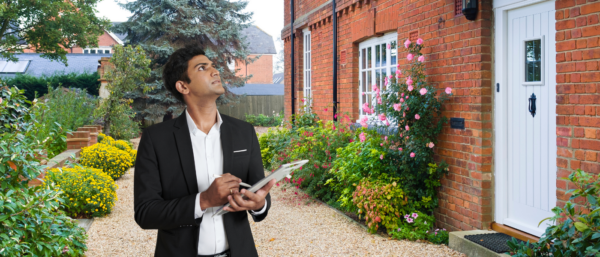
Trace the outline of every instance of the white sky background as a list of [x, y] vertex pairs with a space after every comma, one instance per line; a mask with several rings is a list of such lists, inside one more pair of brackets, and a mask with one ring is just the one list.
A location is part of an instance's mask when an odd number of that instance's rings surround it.
[[[245, 11], [253, 12], [252, 20], [252, 24], [256, 25], [264, 31], [271, 35], [273, 38], [277, 52], [281, 50], [276, 38], [280, 37], [284, 24], [284, 0], [247, 0], [248, 4]], [[114, 22], [121, 22], [126, 21], [131, 14], [130, 12], [120, 7], [115, 0], [101, 0], [97, 7], [99, 17], [105, 17]], [[125, 0], [121, 0], [121, 2], [128, 2]], [[273, 58], [274, 62], [277, 58]]]

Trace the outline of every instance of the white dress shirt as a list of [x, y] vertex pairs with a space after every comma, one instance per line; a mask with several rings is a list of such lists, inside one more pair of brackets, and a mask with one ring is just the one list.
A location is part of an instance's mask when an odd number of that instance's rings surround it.
[[[221, 207], [212, 207], [202, 211], [200, 207], [200, 194], [208, 189], [215, 179], [214, 175], [223, 175], [223, 155], [220, 137], [220, 127], [223, 122], [217, 110], [217, 123], [213, 125], [208, 134], [198, 129], [194, 121], [186, 110], [186, 116], [191, 139], [196, 173], [199, 192], [196, 197], [195, 218], [203, 217], [200, 227], [199, 233], [198, 252], [199, 255], [210, 255], [223, 252], [229, 248], [223, 221], [223, 216], [211, 216]], [[253, 215], [259, 215], [265, 212], [267, 205], [265, 199], [265, 205], [262, 210], [257, 212], [249, 211]], [[207, 216], [202, 217], [205, 213]]]

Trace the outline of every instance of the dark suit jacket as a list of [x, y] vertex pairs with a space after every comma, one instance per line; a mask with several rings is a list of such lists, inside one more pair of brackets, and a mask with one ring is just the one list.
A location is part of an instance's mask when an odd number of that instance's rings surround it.
[[[135, 221], [142, 229], [158, 229], [158, 233], [155, 256], [190, 256], [197, 256], [199, 229], [202, 219], [194, 219], [196, 201], [195, 200], [198, 189], [192, 145], [185, 112], [177, 118], [144, 129], [139, 145], [134, 174], [134, 199]], [[223, 173], [230, 173], [240, 178], [246, 183], [253, 184], [265, 177], [260, 148], [254, 127], [249, 123], [221, 114], [222, 122], [220, 133], [223, 155]], [[248, 211], [227, 213], [223, 216], [223, 220], [230, 250], [232, 256], [258, 256], [248, 220]], [[267, 211], [259, 216], [252, 216], [256, 223], [266, 218], [271, 203], [270, 195], [266, 195]], [[233, 153], [233, 151], [247, 149], [246, 152]]]

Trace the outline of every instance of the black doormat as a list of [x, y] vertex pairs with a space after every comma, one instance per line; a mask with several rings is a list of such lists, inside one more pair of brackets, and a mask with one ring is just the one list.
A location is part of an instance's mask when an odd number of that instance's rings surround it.
[[[490, 233], [486, 234], [467, 235], [463, 237], [486, 248], [497, 253], [502, 253], [510, 251], [510, 249], [505, 242], [512, 240], [512, 237], [506, 234], [502, 233]], [[520, 242], [524, 242], [522, 240], [516, 239]]]

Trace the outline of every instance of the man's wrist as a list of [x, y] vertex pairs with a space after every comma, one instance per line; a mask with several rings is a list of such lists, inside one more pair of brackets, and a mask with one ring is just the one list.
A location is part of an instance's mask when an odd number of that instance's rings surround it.
[[200, 195], [200, 206], [202, 211], [205, 211], [206, 209], [211, 207], [209, 199], [206, 196], [205, 192], [201, 192]]

